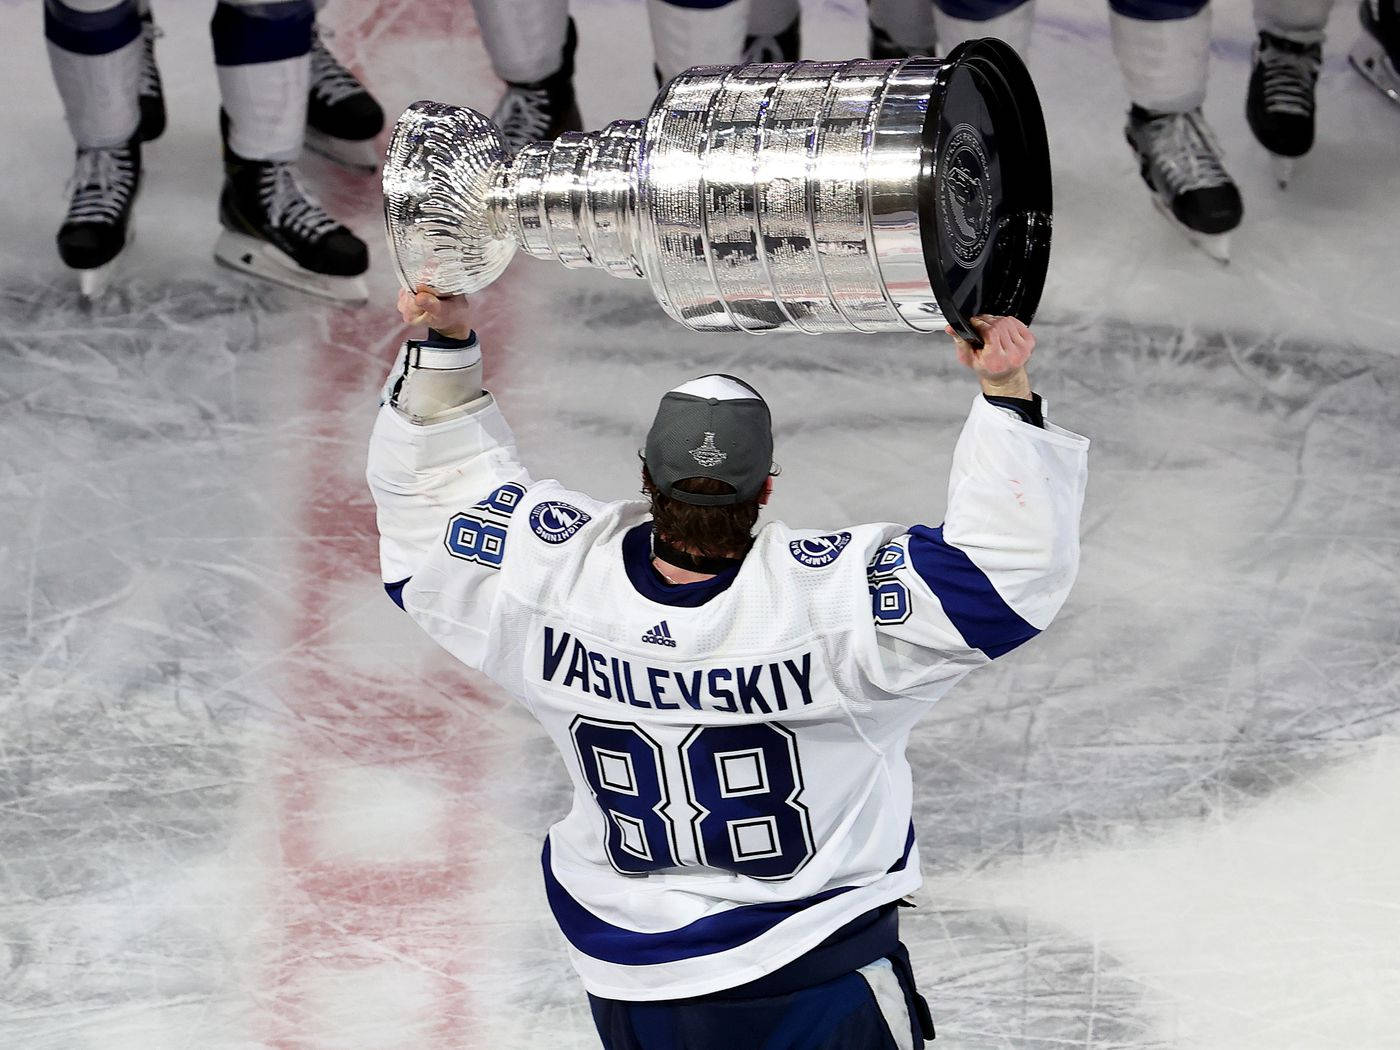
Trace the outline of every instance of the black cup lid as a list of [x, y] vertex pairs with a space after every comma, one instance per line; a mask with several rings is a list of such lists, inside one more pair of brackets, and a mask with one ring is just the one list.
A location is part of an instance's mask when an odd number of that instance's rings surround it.
[[982, 313], [1015, 316], [1029, 325], [1039, 304], [1049, 260], [1053, 205], [1048, 146], [1042, 109], [1030, 74], [1013, 48], [1001, 40], [987, 38], [963, 42], [943, 60], [937, 73], [924, 126], [918, 205], [925, 263], [930, 282], [945, 317], [959, 335], [981, 346], [969, 318]]

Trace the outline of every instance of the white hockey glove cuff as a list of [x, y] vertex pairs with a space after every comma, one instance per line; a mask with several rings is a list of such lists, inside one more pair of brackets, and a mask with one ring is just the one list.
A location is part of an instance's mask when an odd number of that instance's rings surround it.
[[475, 332], [466, 340], [451, 340], [433, 332], [427, 340], [409, 340], [403, 346], [382, 390], [380, 403], [388, 403], [406, 420], [418, 425], [442, 422], [473, 410], [485, 397], [482, 387], [482, 358]]

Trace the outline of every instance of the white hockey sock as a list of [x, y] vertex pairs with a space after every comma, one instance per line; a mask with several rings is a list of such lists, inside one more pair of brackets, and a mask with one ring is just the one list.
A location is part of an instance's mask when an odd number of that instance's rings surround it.
[[870, 0], [868, 14], [869, 22], [885, 32], [896, 45], [911, 53], [929, 52], [934, 48], [935, 38], [933, 5], [925, 0]]
[[211, 26], [222, 102], [230, 121], [228, 145], [235, 154], [248, 160], [287, 161], [298, 158], [305, 132], [307, 100], [309, 85], [309, 54], [314, 7], [308, 0], [284, 0], [270, 3], [251, 0], [220, 0]]
[[76, 144], [83, 149], [123, 145], [134, 135], [140, 120], [138, 97], [142, 56], [139, 13], [135, 0], [45, 0], [44, 25], [52, 73]]
[[[747, 35], [759, 37], [772, 37], [787, 29], [800, 15], [800, 3], [796, 0], [751, 0], [748, 13]], [[915, 5], [919, 4], [921, 0], [915, 0]]]
[[1146, 109], [1161, 112], [1185, 112], [1199, 107], [1205, 99], [1210, 37], [1210, 7], [1206, 6], [1190, 17], [1170, 20], [1140, 20], [1110, 12], [1110, 26], [1113, 45], [1131, 102]]
[[976, 21], [952, 17], [936, 6], [934, 12], [939, 52], [945, 55], [961, 42], [982, 37], [996, 37], [1010, 44], [1025, 61], [1028, 56], [1034, 19], [1034, 1], [1028, 1], [1005, 13], [987, 20]]
[[495, 74], [503, 80], [516, 83], [532, 83], [542, 80], [559, 71], [563, 64], [568, 21], [568, 0], [472, 0], [479, 28]]
[[659, 0], [647, 0], [656, 63], [664, 83], [690, 67], [698, 65], [732, 65], [740, 60], [748, 24], [750, 0], [734, 0], [714, 8], [693, 8]]
[[1256, 25], [1259, 29], [1304, 44], [1320, 43], [1324, 40], [1326, 23], [1334, 0], [1254, 0], [1254, 16]]

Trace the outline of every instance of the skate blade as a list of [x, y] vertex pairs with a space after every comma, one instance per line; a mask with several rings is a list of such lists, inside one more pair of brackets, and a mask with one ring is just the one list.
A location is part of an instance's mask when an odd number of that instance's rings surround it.
[[346, 277], [318, 274], [301, 267], [274, 245], [247, 235], [225, 229], [221, 231], [214, 252], [217, 261], [236, 270], [309, 294], [335, 302], [347, 304], [362, 304], [369, 299], [364, 277]]
[[356, 141], [332, 137], [308, 127], [304, 137], [305, 147], [338, 163], [359, 170], [378, 171], [383, 161], [383, 154], [374, 139]]
[[91, 269], [73, 271], [78, 277], [80, 297], [87, 303], [95, 303], [106, 295], [117, 272], [120, 255], [105, 264]]
[[1179, 221], [1169, 208], [1157, 195], [1153, 193], [1152, 198], [1154, 205], [1161, 215], [1194, 246], [1219, 263], [1226, 266], [1230, 261], [1230, 233], [1208, 234], [1191, 229]]
[[1230, 261], [1230, 237], [1229, 233], [1213, 235], [1203, 234], [1191, 230], [1187, 235], [1188, 239], [1199, 249], [1216, 261], [1223, 265], [1228, 265]]
[[136, 234], [136, 225], [134, 220], [129, 222], [126, 234], [126, 240], [118, 254], [101, 266], [89, 269], [72, 269], [78, 280], [80, 297], [86, 304], [91, 305], [104, 298], [121, 268], [123, 258], [134, 243]]
[[1274, 177], [1280, 189], [1286, 189], [1291, 180], [1294, 170], [1296, 158], [1270, 154], [1270, 161]]
[[1347, 57], [1358, 73], [1375, 86], [1379, 91], [1393, 102], [1400, 106], [1400, 77], [1381, 44], [1365, 32], [1353, 47]]

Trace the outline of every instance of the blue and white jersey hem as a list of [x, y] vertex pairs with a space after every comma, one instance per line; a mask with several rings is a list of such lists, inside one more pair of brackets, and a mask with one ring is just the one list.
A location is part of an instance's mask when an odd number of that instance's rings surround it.
[[[802, 956], [857, 916], [912, 893], [922, 884], [917, 846], [911, 846], [903, 867], [864, 886], [844, 887], [818, 896], [824, 898], [776, 924], [762, 934], [726, 950], [665, 961], [633, 964], [600, 959], [586, 953], [570, 940], [566, 924], [561, 922], [570, 958], [587, 991], [602, 998], [633, 1001], [651, 1001], [693, 997], [718, 992], [757, 980]], [[546, 867], [546, 879], [552, 891], [568, 893]], [[574, 907], [584, 907], [568, 895]]]

